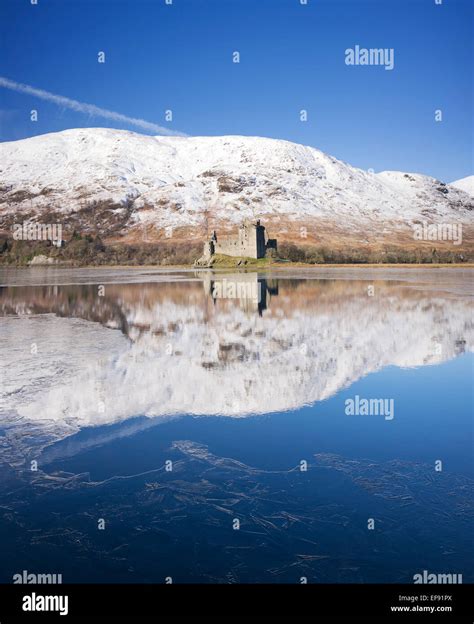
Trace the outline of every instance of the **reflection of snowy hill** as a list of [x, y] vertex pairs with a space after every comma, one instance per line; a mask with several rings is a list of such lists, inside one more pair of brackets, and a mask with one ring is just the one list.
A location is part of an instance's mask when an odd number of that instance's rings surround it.
[[[49, 428], [61, 437], [83, 426], [109, 423], [140, 415], [159, 417], [178, 414], [241, 416], [294, 409], [329, 397], [365, 375], [389, 365], [405, 367], [431, 364], [455, 357], [460, 350], [472, 348], [474, 342], [469, 301], [460, 297], [407, 289], [395, 284], [377, 286], [377, 296], [368, 297], [364, 283], [334, 282], [325, 286], [307, 281], [298, 289], [282, 287], [262, 316], [246, 312], [234, 301], [220, 301], [208, 308], [201, 283], [188, 284], [188, 293], [184, 300], [178, 286], [166, 295], [158, 288], [147, 293], [141, 300], [127, 295], [126, 286], [116, 286], [106, 316], [101, 323], [85, 321], [93, 312], [94, 301], [81, 298], [81, 318], [58, 318], [55, 313], [3, 318], [0, 409], [9, 426], [27, 422], [47, 434]], [[34, 311], [34, 303], [14, 296], [7, 305], [23, 314]], [[113, 304], [123, 318], [119, 324], [110, 315]], [[59, 312], [51, 302], [51, 312]], [[7, 435], [15, 435], [15, 426]]]

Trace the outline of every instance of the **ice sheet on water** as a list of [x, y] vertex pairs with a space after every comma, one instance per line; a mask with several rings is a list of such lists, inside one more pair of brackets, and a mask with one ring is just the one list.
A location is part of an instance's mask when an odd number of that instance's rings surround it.
[[[81, 578], [102, 580], [105, 560], [109, 579], [136, 582], [162, 582], [165, 576], [173, 575], [175, 582], [222, 582], [226, 578], [235, 582], [299, 582], [300, 576], [307, 576], [310, 582], [411, 582], [420, 565], [429, 569], [455, 570], [465, 575], [464, 582], [468, 582], [471, 547], [468, 528], [473, 512], [469, 491], [473, 481], [455, 474], [433, 475], [433, 467], [410, 462], [376, 462], [349, 460], [338, 455], [319, 454], [303, 473], [298, 466], [269, 470], [211, 452], [207, 446], [188, 440], [176, 440], [165, 453], [173, 462], [173, 472], [167, 472], [157, 457], [157, 468], [144, 473], [113, 477], [93, 483], [87, 474], [58, 473], [22, 473], [23, 487], [0, 483], [11, 547], [16, 549], [16, 561], [22, 561], [27, 570], [33, 553], [47, 548], [51, 569], [61, 569], [67, 555], [68, 582]], [[92, 529], [97, 517], [108, 518], [106, 532]], [[367, 531], [367, 517], [375, 518], [377, 531]], [[232, 530], [233, 519], [239, 518], [240, 530]], [[24, 505], [25, 493], [30, 497], [27, 509]]]

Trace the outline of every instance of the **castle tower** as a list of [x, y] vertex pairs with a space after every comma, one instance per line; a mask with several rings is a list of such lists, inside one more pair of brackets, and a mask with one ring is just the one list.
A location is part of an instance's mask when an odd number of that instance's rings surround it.
[[246, 221], [239, 227], [237, 247], [238, 255], [251, 257], [256, 259], [265, 257], [266, 244], [265, 227], [260, 224], [260, 219], [255, 222]]
[[256, 258], [261, 258], [265, 257], [266, 253], [266, 236], [265, 227], [260, 224], [260, 220], [257, 220], [255, 225], [256, 247]]

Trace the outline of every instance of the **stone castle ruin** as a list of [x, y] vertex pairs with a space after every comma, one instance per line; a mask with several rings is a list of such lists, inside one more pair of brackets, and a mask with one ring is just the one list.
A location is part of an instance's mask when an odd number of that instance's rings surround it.
[[221, 240], [217, 238], [215, 230], [210, 239], [204, 243], [203, 256], [195, 262], [195, 266], [211, 266], [213, 255], [220, 254], [235, 257], [246, 257], [255, 259], [264, 258], [268, 249], [277, 249], [277, 240], [268, 238], [265, 228], [258, 219], [256, 222], [245, 221], [240, 225], [237, 238], [226, 238]]

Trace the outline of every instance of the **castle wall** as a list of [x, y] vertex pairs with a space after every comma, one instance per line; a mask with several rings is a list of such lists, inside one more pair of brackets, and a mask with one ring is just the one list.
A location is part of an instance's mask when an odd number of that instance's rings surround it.
[[206, 241], [204, 244], [203, 253], [203, 257], [209, 259], [215, 252], [215, 245], [213, 241]]
[[239, 230], [239, 239], [218, 240], [215, 246], [215, 253], [233, 256], [257, 258], [257, 249], [256, 240], [249, 236], [241, 236], [240, 234], [241, 230]]
[[255, 224], [244, 223], [238, 230], [238, 237], [218, 240], [215, 231], [211, 240], [205, 243], [203, 253], [203, 261], [210, 258], [213, 254], [221, 254], [236, 257], [248, 257], [257, 259], [265, 257], [267, 247], [276, 246], [276, 240], [269, 241], [266, 234], [264, 225], [263, 227], [258, 220]]

